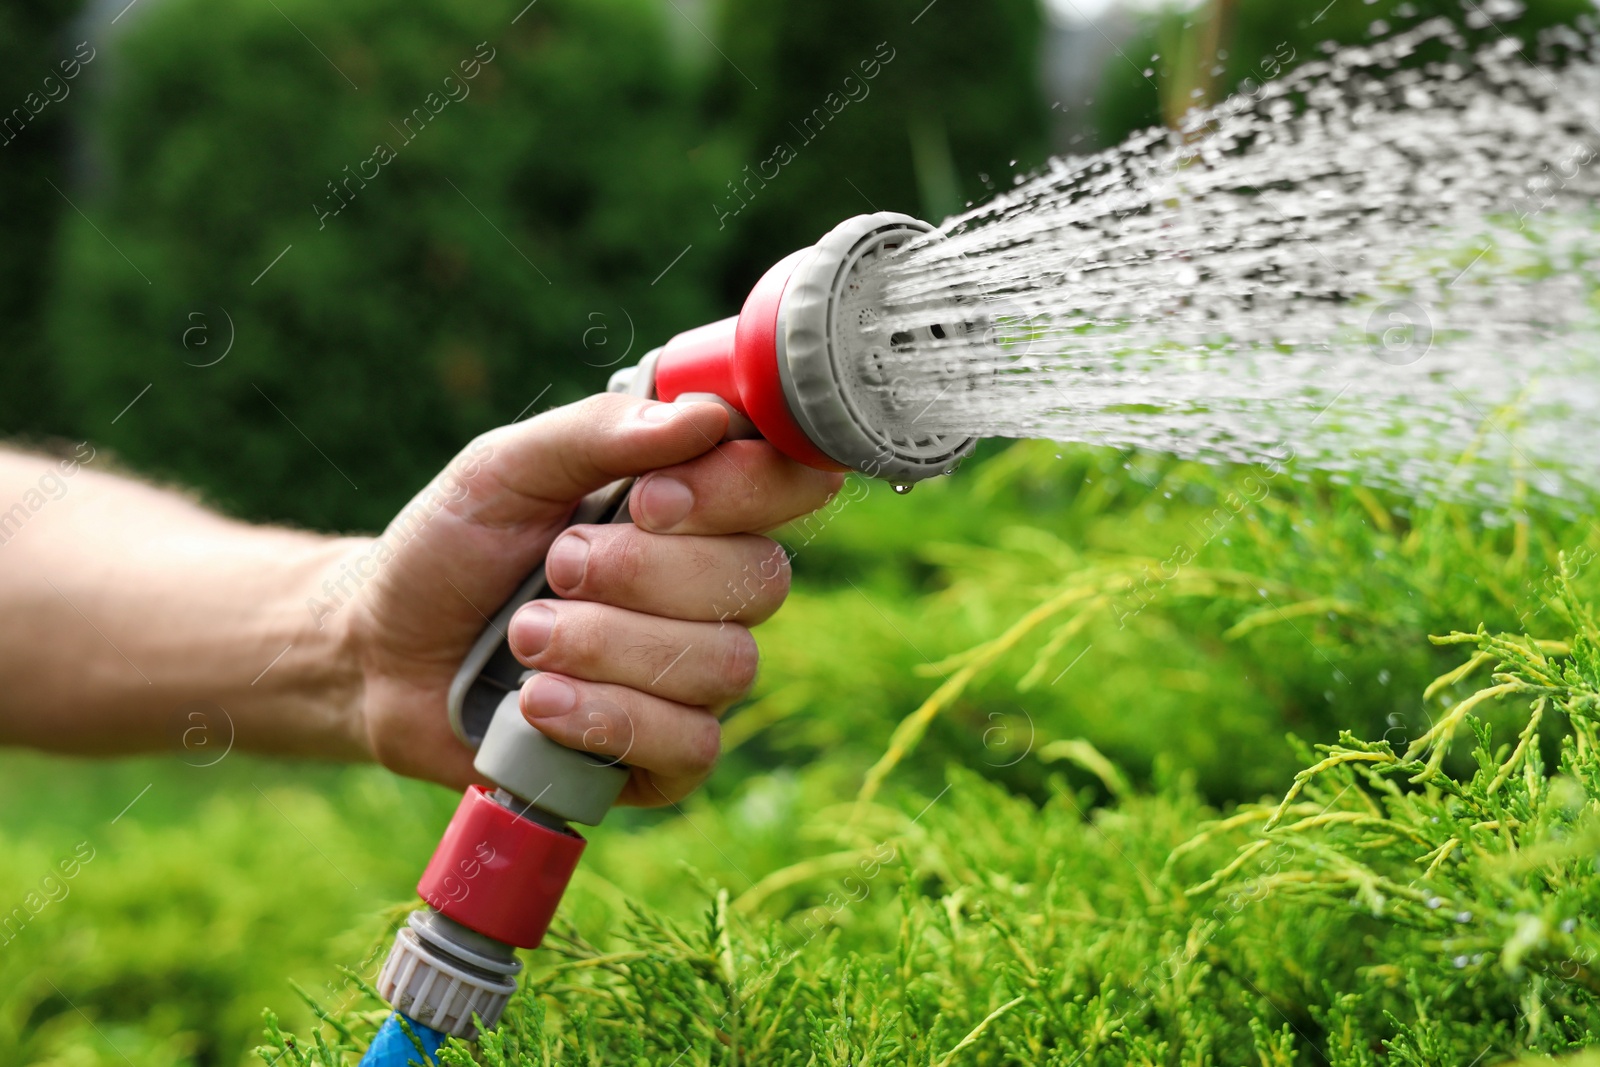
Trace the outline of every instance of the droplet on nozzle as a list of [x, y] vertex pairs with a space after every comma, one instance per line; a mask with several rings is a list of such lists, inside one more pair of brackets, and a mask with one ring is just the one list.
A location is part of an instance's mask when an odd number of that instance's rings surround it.
[[914, 485], [901, 483], [895, 483], [892, 487], [896, 494], [903, 495], [910, 493]]

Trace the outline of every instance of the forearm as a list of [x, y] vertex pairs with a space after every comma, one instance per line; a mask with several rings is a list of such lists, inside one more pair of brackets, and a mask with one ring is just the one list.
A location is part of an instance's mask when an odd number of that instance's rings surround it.
[[360, 718], [361, 678], [341, 615], [315, 617], [306, 604], [354, 542], [228, 521], [177, 495], [93, 470], [92, 451], [85, 445], [74, 463], [0, 452], [0, 742], [82, 753], [179, 750], [186, 730], [205, 725], [208, 744], [275, 753], [356, 759], [368, 757]]

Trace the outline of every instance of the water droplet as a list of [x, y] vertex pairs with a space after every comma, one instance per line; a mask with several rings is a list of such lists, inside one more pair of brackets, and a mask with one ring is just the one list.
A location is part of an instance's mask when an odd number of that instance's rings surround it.
[[910, 494], [914, 485], [902, 483], [894, 483], [892, 487], [895, 493], [901, 495]]

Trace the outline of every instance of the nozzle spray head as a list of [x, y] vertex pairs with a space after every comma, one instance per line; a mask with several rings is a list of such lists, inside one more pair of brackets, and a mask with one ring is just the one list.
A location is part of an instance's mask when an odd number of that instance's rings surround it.
[[736, 317], [678, 335], [660, 350], [655, 369], [656, 396], [668, 401], [706, 395], [721, 398], [753, 423], [758, 433], [791, 458], [821, 469], [850, 470], [903, 485], [946, 472], [975, 448], [976, 438], [915, 430], [915, 418], [907, 425], [888, 427], [878, 415], [883, 399], [868, 392], [893, 383], [882, 382], [884, 357], [894, 342], [882, 312], [885, 277], [878, 268], [884, 260], [934, 229], [927, 223], [902, 214], [882, 212], [847, 219], [811, 247], [783, 259], [760, 279]]

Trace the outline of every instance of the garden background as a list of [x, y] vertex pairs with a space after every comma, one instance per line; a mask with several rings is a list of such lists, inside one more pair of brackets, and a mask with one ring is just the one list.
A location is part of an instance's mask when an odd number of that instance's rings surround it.
[[[1594, 527], [1529, 504], [1505, 515], [1411, 501], [1276, 468], [1207, 469], [1154, 456], [1040, 443], [986, 446], [977, 462], [904, 498], [862, 481], [824, 518], [785, 532], [797, 573], [791, 605], [760, 632], [765, 666], [754, 699], [730, 719], [719, 774], [682, 811], [620, 812], [599, 829], [565, 911], [567, 971], [530, 956], [543, 988], [585, 1009], [543, 1030], [533, 998], [512, 1011], [521, 1040], [587, 1048], [607, 1062], [862, 1062], [864, 1048], [897, 1062], [1461, 1062], [1585, 1044], [1596, 1024], [1592, 799], [1538, 786], [1597, 687], [1583, 651]], [[1470, 15], [1453, 3], [1213, 1], [1185, 11], [1113, 12], [1091, 27], [1026, 0], [525, 0], [56, 2], [21, 0], [0, 13], [0, 148], [0, 434], [48, 449], [90, 440], [106, 463], [192, 489], [229, 514], [328, 530], [376, 530], [475, 433], [585, 394], [672, 332], [731, 313], [762, 269], [848, 215], [879, 208], [942, 219], [1060, 153], [1109, 144], [1333, 41], [1360, 42], [1374, 22]], [[77, 873], [0, 936], [0, 1063], [68, 1067], [252, 1063], [268, 1006], [288, 1031], [311, 1031], [314, 1001], [361, 1029], [372, 1006], [346, 978], [370, 965], [457, 798], [380, 770], [261, 761], [227, 749], [227, 721], [177, 709], [171, 754], [111, 763], [0, 753], [0, 916], [23, 904], [65, 860]], [[1264, 815], [1341, 729], [1383, 745], [1404, 777], [1427, 770], [1407, 749], [1488, 678], [1485, 671], [1423, 691], [1474, 651], [1428, 638], [1479, 625], [1563, 643], [1485, 648], [1530, 678], [1545, 668], [1516, 656], [1577, 654], [1573, 677], [1538, 682], [1551, 708], [1518, 748], [1528, 697], [1476, 705], [1493, 726], [1478, 781], [1465, 739], [1441, 767], [1472, 783], [1445, 797], [1356, 779], [1371, 753], [1339, 768], [1286, 853]], [[1577, 20], [1591, 4], [1545, 0], [1520, 25]], [[1557, 780], [1594, 796], [1592, 742]], [[814, 137], [795, 128], [837, 90], [850, 100]], [[775, 179], [744, 183], [781, 142], [798, 149]], [[343, 186], [381, 141], [395, 147], [375, 178]], [[479, 67], [457, 100], [443, 80], [469, 58]], [[879, 74], [847, 91], [845, 80], [876, 56]], [[1243, 847], [1252, 864], [1211, 880]], [[780, 983], [751, 960], [784, 959]], [[1163, 575], [1179, 546], [1194, 563]]]

